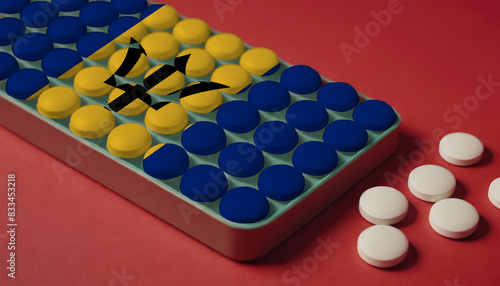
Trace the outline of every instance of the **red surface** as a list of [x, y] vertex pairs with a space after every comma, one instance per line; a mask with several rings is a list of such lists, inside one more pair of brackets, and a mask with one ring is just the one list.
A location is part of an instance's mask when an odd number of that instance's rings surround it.
[[[396, 108], [403, 118], [399, 148], [394, 155], [346, 194], [267, 256], [255, 262], [242, 263], [228, 259], [167, 224], [0, 126], [0, 174], [4, 181], [9, 172], [17, 173], [17, 279], [8, 278], [6, 272], [7, 249], [6, 224], [6, 186], [0, 192], [0, 285], [322, 285], [500, 285], [500, 211], [488, 201], [487, 190], [491, 181], [500, 175], [500, 140], [498, 107], [500, 103], [500, 83], [490, 87], [490, 97], [474, 100], [481, 77], [500, 82], [500, 40], [499, 3], [494, 1], [456, 1], [443, 4], [418, 0], [400, 2], [399, 14], [392, 14], [391, 21], [371, 38], [367, 46], [354, 53], [349, 64], [338, 46], [343, 42], [354, 45], [355, 27], [363, 28], [374, 19], [370, 12], [384, 10], [391, 1], [346, 1], [342, 4], [328, 1], [256, 1], [244, 0], [184, 1], [168, 1], [183, 15], [205, 19], [214, 29], [239, 34], [249, 45], [270, 47], [282, 58], [294, 64], [308, 64], [330, 79], [349, 82], [363, 94], [386, 101]], [[358, 198], [365, 189], [377, 185], [391, 185], [403, 191], [412, 206], [408, 215], [398, 226], [407, 236], [412, 246], [408, 257], [401, 265], [389, 270], [378, 269], [365, 264], [356, 254], [356, 239], [361, 231], [370, 226], [357, 211]], [[457, 242], [435, 234], [426, 221], [431, 204], [419, 200], [410, 194], [405, 182], [410, 170], [423, 163], [439, 164], [453, 172], [459, 183], [455, 196], [467, 200], [477, 208], [482, 218], [478, 231], [471, 237]], [[478, 136], [487, 148], [484, 158], [474, 167], [458, 167], [450, 165], [440, 158], [431, 134], [449, 133], [453, 131], [466, 131]], [[468, 109], [456, 114], [452, 108], [465, 104]], [[327, 241], [331, 242], [330, 252], [318, 248]], [[227, 10], [219, 15], [213, 5], [219, 5]], [[416, 140], [427, 142], [424, 149], [419, 147]], [[480, 88], [479, 93], [487, 93], [488, 89]]]

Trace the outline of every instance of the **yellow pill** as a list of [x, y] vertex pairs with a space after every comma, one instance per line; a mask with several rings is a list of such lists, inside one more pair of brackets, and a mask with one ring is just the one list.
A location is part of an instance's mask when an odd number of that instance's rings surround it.
[[141, 21], [140, 21], [125, 32], [116, 37], [115, 40], [116, 42], [124, 44], [130, 44], [130, 39], [133, 38], [137, 41], [140, 41], [148, 32], [148, 30], [145, 24]]
[[[147, 55], [142, 54], [132, 69], [125, 77], [128, 78], [132, 78], [137, 77], [145, 73], [149, 68], [149, 61]], [[110, 58], [108, 62], [108, 67], [111, 72], [114, 73], [118, 70], [123, 63], [126, 57], [129, 48], [124, 48], [115, 52]]]
[[204, 92], [195, 94], [181, 98], [180, 101], [181, 105], [188, 110], [196, 113], [200, 113], [204, 114], [209, 113], [216, 109], [223, 103], [223, 99], [220, 90], [212, 90]]
[[[185, 76], [177, 70], [171, 75], [149, 90], [152, 92], [161, 95], [166, 95], [183, 88], [185, 84]], [[150, 76], [164, 65], [158, 65], [149, 70], [146, 74], [145, 78]]]
[[206, 41], [205, 48], [212, 56], [218, 59], [223, 60], [232, 60], [240, 57], [243, 53], [245, 49], [243, 42], [240, 37], [230, 33], [221, 33], [212, 36]]
[[252, 48], [248, 50], [241, 56], [240, 61], [240, 65], [249, 72], [256, 75], [260, 76], [264, 76], [269, 75], [273, 73], [278, 70], [280, 62], [278, 56], [271, 50], [266, 48], [258, 47], [256, 48]]
[[82, 61], [60, 76], [57, 78], [63, 80], [67, 79], [72, 78], [81, 70], [84, 68], [84, 62]]
[[[146, 111], [149, 107], [149, 105], [145, 103], [141, 100], [140, 99], [136, 99], [118, 112], [118, 113], [127, 116], [132, 116], [140, 114]], [[117, 98], [125, 93], [122, 89], [114, 88], [110, 94], [108, 99], [108, 103], [110, 103]]]
[[145, 50], [148, 57], [155, 59], [167, 59], [175, 56], [179, 52], [180, 46], [178, 40], [174, 37], [170, 33], [161, 31], [157, 31], [147, 35], [142, 39], [141, 44]]
[[244, 91], [251, 85], [252, 81], [250, 73], [239, 65], [233, 64], [230, 64], [221, 66], [215, 70], [212, 74], [211, 79], [212, 82], [220, 83], [229, 86], [229, 88], [221, 89], [221, 91], [231, 94], [236, 94]]
[[146, 112], [145, 121], [146, 126], [153, 131], [162, 134], [174, 134], [183, 130], [187, 126], [189, 119], [188, 115], [185, 109], [181, 105], [172, 102], [165, 105], [157, 110], [151, 108]]
[[111, 111], [100, 105], [86, 105], [74, 111], [70, 119], [70, 128], [72, 132], [79, 136], [84, 138], [93, 139], [102, 137], [106, 135], [114, 128], [115, 124], [115, 119]]
[[42, 88], [24, 100], [29, 100], [34, 99], [39, 97], [42, 93], [50, 88], [50, 84], [48, 84]]
[[112, 72], [104, 67], [100, 66], [91, 66], [93, 67], [84, 68], [75, 76], [73, 85], [78, 93], [88, 96], [95, 97], [99, 97], [110, 93], [113, 87], [104, 82], [112, 76]]
[[107, 144], [107, 148], [110, 153], [116, 156], [124, 158], [135, 158], [143, 155], [152, 145], [152, 137], [146, 128], [140, 124], [132, 123], [125, 123], [114, 128], [109, 134]]
[[201, 77], [207, 75], [214, 70], [216, 62], [214, 58], [205, 50], [201, 48], [188, 48], [179, 53], [178, 57], [190, 54], [190, 56], [186, 66], [186, 75], [194, 77]]
[[181, 43], [189, 45], [200, 45], [206, 42], [206, 41], [211, 35], [210, 27], [207, 23], [200, 19], [194, 18], [188, 18], [180, 21], [175, 25], [172, 32], [174, 37], [176, 37]]
[[116, 42], [114, 41], [110, 41], [110, 42], [98, 50], [88, 57], [88, 59], [93, 60], [102, 60], [106, 59], [112, 55], [116, 50]]
[[39, 98], [37, 102], [37, 109], [39, 113], [46, 117], [59, 119], [68, 117], [72, 115], [74, 111], [81, 107], [81, 98], [72, 88], [68, 87], [60, 86], [50, 88], [42, 93]]
[[174, 26], [179, 20], [179, 16], [176, 10], [172, 7], [168, 5], [163, 5], [162, 7], [151, 14], [142, 20], [142, 21], [149, 29], [154, 30], [166, 30]]

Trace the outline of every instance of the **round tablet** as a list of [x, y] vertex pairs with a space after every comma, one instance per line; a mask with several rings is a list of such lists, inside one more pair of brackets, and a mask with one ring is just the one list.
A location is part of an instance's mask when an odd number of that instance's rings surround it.
[[423, 165], [414, 169], [410, 174], [408, 178], [408, 186], [411, 192], [417, 197], [422, 200], [430, 202], [435, 202], [450, 197], [455, 190], [456, 182], [454, 175], [448, 170], [440, 166], [434, 165]]
[[42, 60], [41, 64], [43, 72], [47, 75], [51, 77], [62, 79], [66, 79], [74, 77], [84, 66], [83, 60], [79, 54], [75, 51], [71, 49], [64, 48], [60, 48], [52, 51], [45, 56]]
[[100, 32], [92, 32], [83, 36], [77, 43], [77, 50], [81, 56], [93, 60], [103, 60], [109, 57], [115, 52], [116, 48], [116, 44], [113, 40], [108, 34]]
[[215, 66], [215, 59], [205, 50], [201, 48], [188, 48], [179, 53], [176, 57], [179, 57], [190, 54], [190, 56], [186, 66], [186, 76], [199, 77], [206, 76], [214, 70]]
[[66, 0], [52, 0], [53, 5], [59, 8], [60, 11], [64, 12], [68, 12], [77, 11], [83, 8], [89, 1], [90, 0], [70, 0], [72, 1]]
[[446, 237], [454, 239], [460, 239], [471, 235], [477, 229], [479, 221], [479, 215], [476, 209], [469, 203], [463, 200], [454, 198], [445, 199], [435, 203], [430, 209], [429, 218], [429, 222], [432, 228], [438, 233]]
[[145, 123], [148, 128], [157, 133], [164, 134], [174, 134], [183, 130], [187, 126], [189, 119], [188, 115], [185, 109], [180, 105], [176, 103], [170, 102], [165, 102], [163, 106], [156, 110], [153, 108], [149, 108], [146, 113], [145, 119]]
[[270, 49], [259, 47], [249, 49], [241, 55], [240, 61], [240, 65], [249, 72], [258, 76], [267, 76], [273, 74], [278, 70], [280, 66], [280, 62], [278, 57], [275, 52]]
[[335, 150], [326, 143], [317, 141], [308, 141], [298, 146], [295, 150], [292, 157], [292, 162], [295, 168], [296, 168], [303, 173], [314, 176], [322, 176], [334, 170], [338, 164], [338, 156]]
[[114, 128], [109, 134], [107, 142], [107, 148], [110, 153], [121, 158], [135, 158], [144, 154], [147, 150], [151, 148], [152, 142], [151, 135], [145, 127], [139, 124], [133, 123], [125, 123]]
[[217, 123], [225, 129], [232, 132], [239, 133], [244, 133], [248, 132], [252, 130], [258, 126], [260, 122], [260, 115], [258, 111], [254, 106], [249, 103], [245, 101], [231, 101], [222, 105], [219, 109], [216, 117]]
[[[185, 76], [181, 72], [177, 71], [172, 74], [150, 89], [151, 92], [161, 95], [167, 95], [173, 92], [177, 91], [181, 89], [185, 86]], [[146, 74], [144, 78], [144, 82], [146, 82], [148, 78], [155, 72], [165, 65], [159, 65], [150, 69]], [[146, 86], [146, 84], [143, 85]]]
[[74, 87], [77, 92], [84, 95], [94, 97], [99, 97], [110, 93], [113, 88], [113, 86], [106, 84], [105, 81], [110, 78], [112, 74], [109, 70], [104, 67], [100, 66], [94, 66], [85, 68], [78, 72], [74, 79]]
[[49, 26], [47, 30], [47, 34], [51, 40], [55, 43], [66, 44], [76, 43], [82, 36], [86, 34], [87, 28], [79, 18], [67, 16], [63, 16], [53, 20]]
[[147, 8], [148, 2], [147, 4], [147, 0], [111, 0], [111, 4], [112, 4], [115, 10], [122, 14], [135, 14], [140, 13]]
[[383, 186], [377, 186], [379, 187], [374, 187], [367, 190], [362, 194], [359, 200], [359, 210], [362, 216], [368, 221], [374, 224], [392, 225], [397, 223], [404, 219], [408, 210], [408, 202], [405, 196], [400, 192], [394, 188]]
[[168, 180], [180, 176], [188, 169], [189, 163], [189, 159], [188, 155], [184, 149], [177, 145], [168, 143], [166, 144], [159, 144], [154, 146], [147, 151], [143, 161], [143, 170], [149, 175], [155, 178], [163, 180]]
[[288, 90], [297, 94], [309, 94], [314, 92], [318, 90], [322, 84], [322, 80], [318, 72], [312, 68], [308, 66], [304, 65], [297, 65], [288, 68], [282, 73], [281, 78], [281, 82]]
[[263, 194], [257, 190], [249, 187], [240, 187], [229, 190], [221, 199], [219, 209], [221, 216], [230, 221], [238, 223], [254, 223], [260, 221], [266, 217], [270, 210], [269, 202]]
[[273, 154], [284, 154], [289, 152], [295, 148], [298, 143], [299, 139], [298, 135], [294, 128], [284, 122], [280, 121], [268, 121], [259, 126], [256, 130], [254, 134], [254, 142], [257, 147], [266, 152]]
[[118, 18], [112, 22], [109, 26], [108, 31], [109, 35], [113, 38], [119, 43], [125, 44], [129, 44], [132, 37], [137, 41], [141, 41], [144, 36], [148, 33], [147, 27], [141, 22], [139, 18], [134, 17], [130, 16], [124, 16]]
[[149, 57], [155, 59], [166, 59], [171, 58], [176, 56], [179, 51], [180, 47], [179, 43], [170, 33], [162, 31], [153, 32], [148, 34], [142, 39], [141, 44]]
[[500, 209], [500, 178], [497, 178], [491, 183], [489, 187], [488, 196], [490, 200], [493, 205]]
[[47, 35], [38, 33], [29, 33], [22, 37], [17, 39], [12, 46], [13, 53], [17, 58], [28, 61], [36, 61], [40, 60], [47, 54], [52, 51], [54, 47], [53, 43]]
[[258, 179], [258, 188], [265, 196], [273, 200], [284, 201], [292, 200], [304, 191], [305, 183], [304, 175], [294, 167], [287, 165], [273, 165], [262, 171]]
[[205, 114], [213, 111], [219, 107], [223, 102], [222, 93], [218, 90], [213, 90], [209, 91], [203, 92], [181, 98], [180, 101], [181, 105], [188, 110], [197, 113]]
[[350, 84], [342, 82], [332, 82], [326, 84], [319, 89], [317, 96], [317, 101], [326, 108], [335, 111], [339, 112], [343, 112], [348, 111], [352, 109], [358, 104], [359, 100], [358, 94], [354, 88]]
[[102, 27], [109, 26], [114, 20], [118, 18], [119, 14], [112, 6], [110, 2], [104, 1], [96, 1], [86, 4], [80, 11], [79, 16], [82, 22], [86, 25], [92, 27]]
[[188, 45], [200, 45], [206, 42], [211, 35], [210, 27], [207, 23], [200, 19], [194, 18], [188, 18], [177, 22], [173, 28], [172, 33], [181, 43]]
[[11, 55], [7, 53], [3, 52], [0, 52], [0, 63], [2, 63], [0, 66], [0, 81], [2, 81], [8, 78], [13, 74], [19, 70], [19, 66], [16, 59]]
[[262, 151], [253, 145], [245, 142], [237, 142], [226, 146], [219, 155], [218, 164], [223, 171], [232, 176], [241, 178], [253, 176], [254, 175], [261, 171], [264, 166], [265, 160]]
[[350, 120], [336, 120], [328, 125], [325, 130], [323, 134], [323, 138], [324, 142], [328, 144], [337, 150], [341, 152], [356, 152], [364, 148], [368, 141], [368, 133], [362, 126], [355, 122]]
[[0, 13], [11, 14], [15, 14], [21, 12], [25, 6], [27, 6], [30, 2], [30, 0], [18, 0], [14, 1], [0, 1]]
[[363, 260], [369, 264], [377, 267], [384, 268], [395, 266], [402, 262], [406, 258], [409, 248], [409, 244], [408, 240], [403, 232], [394, 227], [386, 225], [374, 225], [364, 230], [358, 238], [357, 247], [358, 254]]
[[241, 38], [231, 33], [220, 33], [214, 35], [207, 40], [204, 48], [215, 58], [222, 60], [233, 60], [239, 58], [243, 53], [245, 49], [244, 44]]
[[112, 112], [100, 105], [86, 105], [74, 111], [70, 119], [70, 123], [69, 125], [72, 132], [81, 137], [90, 139], [94, 139], [102, 137], [107, 135], [115, 126], [115, 119]]
[[24, 23], [20, 20], [16, 18], [4, 18], [0, 20], [0, 46], [6, 46], [14, 43], [16, 39], [20, 37], [25, 33], [26, 29]]
[[41, 94], [37, 102], [37, 109], [39, 113], [46, 117], [60, 119], [68, 117], [72, 115], [77, 109], [81, 107], [81, 98], [72, 88], [63, 86], [56, 86], [58, 87], [53, 87], [46, 90]]
[[[119, 111], [118, 113], [127, 116], [133, 116], [141, 114], [147, 110], [150, 106], [143, 101], [137, 98], [130, 103]], [[114, 88], [111, 92], [108, 98], [108, 104], [109, 104], [119, 97], [125, 93], [126, 92], [118, 88]]]
[[252, 82], [251, 74], [249, 73], [239, 65], [233, 64], [229, 64], [227, 65], [223, 65], [219, 67], [213, 72], [211, 77], [211, 81], [223, 84], [230, 87], [221, 89], [221, 91], [230, 94], [237, 94], [243, 92], [249, 88]]
[[10, 96], [17, 99], [26, 100], [37, 98], [41, 93], [50, 87], [48, 79], [44, 73], [39, 70], [35, 69], [22, 69], [12, 74], [7, 80], [5, 91]]
[[34, 28], [40, 28], [47, 27], [51, 21], [57, 18], [59, 14], [59, 9], [51, 3], [43, 1], [38, 1], [30, 4], [23, 8], [20, 14], [20, 19], [24, 22], [26, 26]]
[[[130, 48], [122, 48], [113, 53], [110, 58], [108, 62], [108, 67], [110, 71], [114, 74], [124, 63], [127, 54]], [[142, 53], [137, 61], [129, 72], [124, 76], [127, 78], [132, 78], [137, 77], [145, 73], [149, 68], [149, 61], [146, 55]]]
[[228, 188], [228, 182], [224, 172], [214, 166], [208, 165], [197, 165], [187, 170], [182, 177], [180, 183], [180, 189], [182, 194], [194, 201], [203, 202], [212, 202], [222, 197]]
[[184, 148], [189, 152], [198, 155], [211, 155], [216, 153], [222, 150], [226, 145], [226, 136], [222, 127], [214, 123], [205, 121], [199, 121], [187, 127], [182, 134], [181, 141]]
[[156, 4], [150, 6], [143, 11], [141, 15], [142, 22], [151, 30], [166, 30], [172, 28], [179, 20], [179, 16], [176, 10], [172, 7], [168, 5], [164, 4]]
[[442, 158], [448, 162], [455, 165], [460, 166], [467, 166], [472, 165], [476, 163], [482, 158], [484, 147], [481, 141], [476, 137], [470, 134], [461, 132], [456, 132], [448, 134], [442, 138], [439, 144], [439, 152]]
[[288, 91], [284, 86], [277, 82], [273, 81], [262, 81], [252, 86], [249, 91], [248, 96], [248, 101], [260, 110], [269, 112], [273, 112], [280, 111], [284, 109], [289, 105], [291, 100], [290, 95]]
[[328, 114], [324, 107], [319, 104], [318, 102], [309, 100], [303, 100], [294, 103], [289, 107], [286, 114], [286, 118], [287, 122], [295, 128], [302, 131], [309, 132], [317, 131], [322, 129], [328, 124], [329, 118]]
[[353, 116], [353, 120], [358, 123], [366, 129], [374, 131], [383, 131], [387, 129], [392, 126], [395, 122], [397, 118], [396, 114], [390, 105], [382, 101], [378, 100], [368, 100], [361, 103], [354, 109]]

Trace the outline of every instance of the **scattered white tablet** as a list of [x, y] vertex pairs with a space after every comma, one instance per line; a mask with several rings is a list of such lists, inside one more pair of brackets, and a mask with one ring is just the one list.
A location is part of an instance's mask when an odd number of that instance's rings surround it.
[[456, 184], [456, 180], [453, 174], [448, 170], [440, 166], [434, 165], [423, 165], [414, 169], [410, 174], [408, 180], [408, 186], [413, 195], [424, 201], [435, 202], [450, 197], [454, 192]]
[[404, 233], [394, 227], [386, 225], [374, 225], [364, 230], [358, 238], [357, 248], [359, 256], [367, 263], [374, 266], [384, 268], [395, 266], [403, 261], [407, 255], [409, 247], [409, 243]]
[[442, 158], [448, 162], [455, 165], [462, 166], [468, 166], [477, 163], [481, 158], [483, 154], [484, 148], [482, 142], [476, 137], [470, 134], [461, 132], [457, 132], [455, 133], [451, 133], [443, 137], [440, 142], [439, 147], [439, 152]]
[[378, 224], [391, 225], [400, 222], [405, 217], [408, 210], [408, 202], [405, 196], [397, 190], [393, 188], [385, 186], [378, 186], [366, 190], [361, 196], [359, 202], [359, 210], [362, 216], [368, 221], [374, 224]]
[[497, 178], [491, 183], [489, 187], [488, 196], [490, 200], [493, 205], [500, 209], [500, 178]]
[[445, 199], [435, 203], [430, 209], [429, 220], [431, 227], [438, 233], [448, 238], [457, 239], [464, 238], [472, 234], [477, 228], [479, 221], [479, 215], [476, 209], [469, 203], [463, 200], [454, 198]]

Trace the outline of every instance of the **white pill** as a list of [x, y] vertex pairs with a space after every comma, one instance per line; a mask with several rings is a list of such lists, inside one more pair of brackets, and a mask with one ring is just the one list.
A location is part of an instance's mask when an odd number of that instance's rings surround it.
[[488, 196], [490, 200], [493, 205], [500, 209], [500, 178], [497, 178], [491, 183], [489, 187]]
[[454, 198], [445, 199], [435, 203], [430, 209], [429, 218], [429, 222], [432, 228], [438, 233], [448, 238], [457, 239], [464, 238], [472, 234], [477, 228], [479, 221], [479, 215], [476, 209], [469, 203], [463, 200]]
[[397, 190], [393, 188], [385, 186], [377, 186], [379, 187], [374, 187], [367, 190], [361, 195], [359, 202], [359, 210], [362, 216], [368, 221], [374, 224], [378, 224], [391, 225], [400, 222], [405, 216], [408, 210], [408, 202], [405, 196]]
[[366, 229], [359, 235], [358, 239], [357, 248], [359, 256], [367, 263], [374, 266], [383, 268], [395, 266], [403, 261], [407, 255], [409, 247], [409, 243], [404, 233], [394, 227], [386, 225], [375, 225]]
[[453, 174], [448, 170], [440, 166], [434, 165], [423, 165], [414, 169], [410, 174], [408, 180], [408, 186], [413, 195], [424, 201], [435, 202], [450, 197], [455, 190], [456, 180]]
[[484, 148], [482, 142], [476, 137], [470, 134], [461, 132], [457, 132], [455, 133], [451, 133], [443, 137], [440, 142], [439, 147], [439, 152], [442, 158], [448, 162], [455, 165], [462, 166], [468, 166], [477, 163], [481, 158], [483, 154]]

